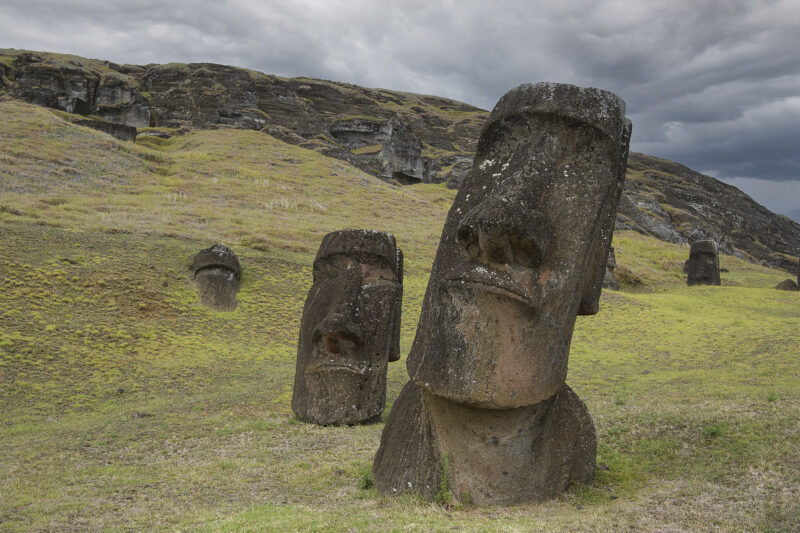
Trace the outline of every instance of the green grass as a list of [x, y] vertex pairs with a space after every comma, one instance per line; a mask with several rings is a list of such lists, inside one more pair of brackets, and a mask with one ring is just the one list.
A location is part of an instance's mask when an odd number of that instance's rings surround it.
[[[598, 433], [598, 469], [593, 484], [572, 486], [561, 498], [542, 504], [495, 508], [441, 506], [412, 497], [386, 498], [370, 488], [369, 470], [384, 424], [329, 429], [296, 421], [290, 408], [297, 335], [304, 299], [311, 282], [311, 261], [324, 232], [348, 226], [392, 230], [405, 253], [406, 267], [401, 353], [409, 350], [443, 219], [454, 195], [441, 184], [396, 188], [346, 165], [252, 131], [198, 131], [161, 144], [131, 145], [74, 125], [43, 109], [1, 100], [0, 144], [0, 405], [0, 530], [195, 530], [208, 531], [361, 530], [573, 531], [577, 530], [792, 531], [800, 530], [800, 382], [800, 294], [771, 289], [788, 275], [723, 255], [723, 287], [686, 287], [681, 268], [689, 250], [626, 231], [614, 236], [617, 262], [641, 283], [603, 294], [599, 315], [578, 318], [572, 344], [568, 382], [589, 407]], [[187, 267], [194, 253], [217, 240], [232, 246], [244, 267], [239, 309], [228, 314], [200, 306]], [[387, 399], [389, 408], [407, 379], [403, 361], [389, 366]]]

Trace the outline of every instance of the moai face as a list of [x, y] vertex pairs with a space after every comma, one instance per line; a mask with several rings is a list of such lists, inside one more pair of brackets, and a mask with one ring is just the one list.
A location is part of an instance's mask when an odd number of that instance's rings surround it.
[[396, 246], [394, 236], [383, 232], [360, 230], [342, 230], [325, 235], [314, 263], [314, 282], [306, 300], [300, 332], [296, 373], [292, 407], [298, 418], [324, 425], [368, 422], [379, 417], [385, 405], [387, 362], [399, 359], [399, 338], [402, 291], [402, 253]]
[[708, 285], [720, 285], [721, 282], [720, 277], [718, 252], [716, 242], [710, 239], [697, 241], [692, 244], [690, 248], [690, 256], [687, 262], [687, 285], [693, 285], [703, 284]]
[[193, 259], [192, 267], [195, 283], [198, 289], [201, 303], [214, 310], [229, 311], [235, 310], [238, 304], [236, 298], [239, 288], [241, 276], [241, 268], [237, 257], [230, 249], [220, 243], [199, 252]]
[[631, 123], [624, 118], [624, 102], [608, 91], [548, 83], [519, 86], [504, 96], [494, 109], [482, 133], [472, 170], [462, 185], [447, 218], [431, 275], [415, 340], [407, 363], [412, 381], [427, 392], [454, 401], [488, 408], [509, 408], [535, 404], [552, 396], [564, 384], [570, 343], [576, 315], [596, 313], [627, 157]]

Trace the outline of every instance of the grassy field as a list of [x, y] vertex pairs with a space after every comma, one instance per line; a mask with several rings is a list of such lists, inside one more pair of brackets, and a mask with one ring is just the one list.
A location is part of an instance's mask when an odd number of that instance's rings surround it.
[[[0, 106], [0, 366], [0, 530], [170, 530], [233, 531], [267, 530], [662, 531], [798, 531], [800, 522], [800, 295], [771, 289], [789, 275], [723, 255], [723, 287], [687, 288], [681, 268], [689, 249], [626, 232], [613, 237], [623, 290], [604, 292], [599, 315], [579, 318], [572, 344], [568, 382], [586, 402], [594, 418], [599, 442], [597, 479], [545, 504], [494, 508], [434, 505], [412, 497], [386, 498], [363, 486], [384, 424], [328, 429], [295, 421], [290, 406], [299, 321], [316, 249], [325, 232], [349, 226], [391, 230], [407, 256], [401, 353], [409, 350], [440, 229], [454, 194], [439, 184], [399, 188], [312, 152], [281, 143], [264, 134], [231, 130], [201, 131], [167, 140], [148, 139], [135, 146], [69, 123], [46, 110], [5, 99]], [[231, 313], [215, 312], [200, 306], [187, 267], [194, 253], [218, 240], [233, 247], [244, 268], [239, 308]], [[406, 379], [404, 360], [390, 365], [387, 397], [390, 406]]]

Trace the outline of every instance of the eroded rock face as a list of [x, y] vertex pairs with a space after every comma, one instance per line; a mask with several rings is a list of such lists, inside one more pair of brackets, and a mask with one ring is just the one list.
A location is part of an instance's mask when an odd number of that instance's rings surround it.
[[430, 498], [438, 491], [443, 459], [447, 455], [449, 484], [456, 498], [467, 494], [476, 503], [503, 504], [549, 498], [564, 490], [571, 480], [590, 480], [594, 471], [596, 443], [594, 428], [585, 405], [565, 384], [570, 341], [577, 314], [596, 314], [620, 194], [623, 186], [631, 125], [625, 118], [624, 102], [612, 93], [567, 84], [524, 84], [507, 93], [496, 105], [482, 133], [473, 167], [459, 190], [444, 227], [407, 366], [411, 379], [392, 408], [373, 467], [376, 489], [385, 493], [416, 491]]
[[13, 96], [35, 104], [58, 109], [71, 113], [96, 116], [108, 122], [133, 127], [144, 127], [150, 125], [150, 108], [147, 100], [128, 77], [110, 69], [102, 71], [91, 69], [78, 62], [64, 60], [60, 62], [48, 55], [41, 56], [33, 53], [22, 53], [14, 61], [15, 79], [11, 92]]
[[619, 290], [619, 284], [616, 280], [614, 274], [614, 270], [616, 267], [616, 261], [615, 256], [614, 247], [610, 247], [606, 265], [606, 270], [602, 286], [609, 289], [614, 290]]
[[324, 237], [314, 262], [314, 281], [305, 303], [300, 330], [292, 408], [298, 419], [323, 425], [355, 424], [376, 421], [385, 407], [387, 363], [398, 359], [402, 292], [403, 264], [402, 254], [391, 234], [375, 231], [347, 229], [330, 233]]
[[222, 311], [233, 311], [238, 305], [236, 297], [239, 289], [241, 277], [241, 267], [237, 257], [229, 248], [220, 243], [199, 252], [193, 259], [192, 268], [201, 303], [212, 309]]
[[717, 245], [715, 241], [708, 239], [696, 241], [690, 245], [690, 256], [684, 266], [685, 273], [687, 273], [687, 285], [721, 285], [720, 275], [719, 260]]

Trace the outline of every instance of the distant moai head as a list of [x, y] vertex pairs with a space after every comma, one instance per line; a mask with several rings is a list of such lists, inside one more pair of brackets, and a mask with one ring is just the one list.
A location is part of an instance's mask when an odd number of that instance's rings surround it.
[[594, 314], [597, 309], [626, 164], [631, 125], [625, 117], [624, 101], [607, 91], [564, 84], [524, 84], [506, 94], [494, 108], [482, 132], [472, 170], [462, 184], [446, 220], [423, 305], [417, 333], [407, 364], [412, 381], [432, 394], [463, 403], [492, 408], [510, 408], [534, 404], [552, 396], [564, 385], [570, 342], [577, 314]]
[[215, 245], [202, 250], [194, 256], [191, 268], [194, 274], [194, 278], [202, 304], [214, 310], [229, 311], [235, 310], [238, 304], [236, 297], [240, 286], [241, 274], [241, 267], [237, 257], [229, 248], [221, 244]]
[[602, 285], [605, 288], [615, 290], [619, 290], [619, 284], [615, 278], [614, 271], [616, 267], [616, 263], [614, 247], [610, 247], [608, 255], [605, 274]]
[[687, 284], [691, 286], [703, 284], [708, 285], [721, 285], [718, 252], [716, 242], [710, 239], [705, 239], [696, 241], [691, 244], [689, 260], [685, 263], [685, 270], [687, 274]]
[[399, 359], [399, 340], [402, 296], [403, 256], [392, 235], [378, 231], [347, 229], [330, 233], [324, 237], [314, 262], [314, 280], [305, 303], [300, 331], [292, 408], [299, 419], [325, 425], [364, 423], [378, 419], [385, 405], [387, 363]]

